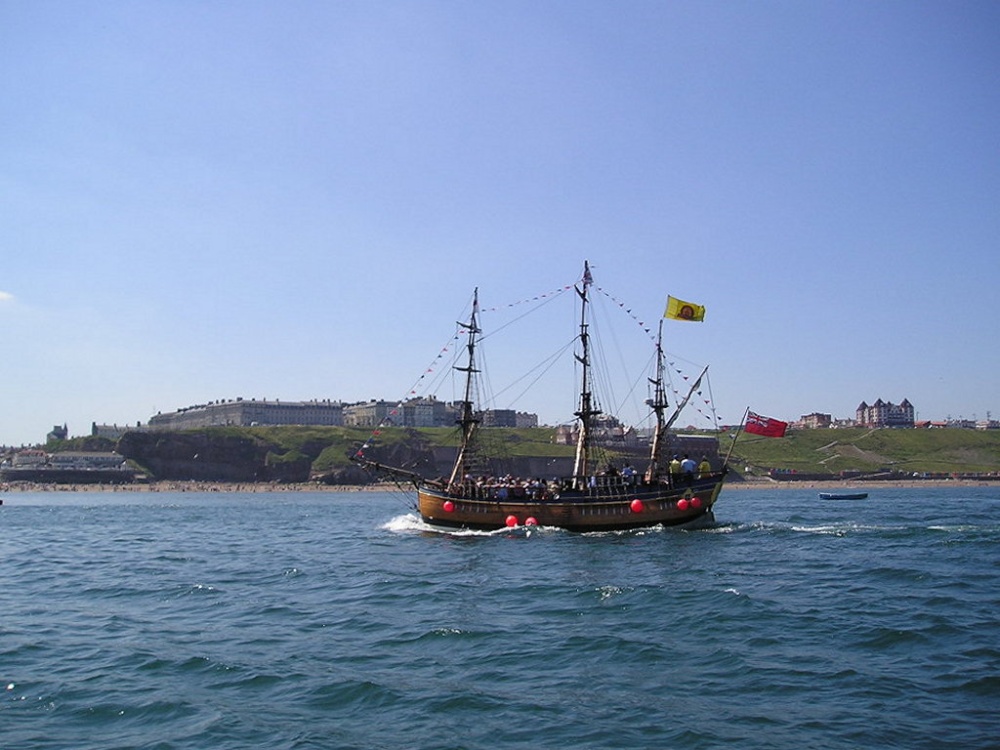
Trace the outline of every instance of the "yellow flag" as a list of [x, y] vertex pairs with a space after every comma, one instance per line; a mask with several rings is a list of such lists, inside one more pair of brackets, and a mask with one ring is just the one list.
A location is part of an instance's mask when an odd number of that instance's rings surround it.
[[669, 296], [668, 297], [667, 306], [664, 315], [665, 318], [687, 321], [704, 321], [705, 307], [694, 303], [688, 302]]

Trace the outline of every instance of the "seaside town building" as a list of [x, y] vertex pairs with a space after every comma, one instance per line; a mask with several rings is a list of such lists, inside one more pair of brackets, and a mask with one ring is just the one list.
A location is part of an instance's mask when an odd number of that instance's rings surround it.
[[409, 399], [401, 404], [401, 422], [398, 416], [392, 420], [392, 424], [401, 424], [408, 427], [427, 427], [450, 426], [454, 424], [456, 416], [456, 410], [452, 406], [433, 397]]
[[343, 425], [343, 404], [328, 400], [316, 400], [305, 402], [287, 402], [237, 398], [233, 400], [223, 400], [182, 408], [170, 413], [159, 413], [148, 420], [150, 429], [176, 430], [218, 426], [298, 425], [315, 425], [338, 426]]
[[342, 410], [343, 426], [356, 427], [375, 427], [386, 422], [397, 408], [398, 403], [372, 399], [371, 401], [348, 405]]
[[90, 436], [104, 438], [111, 440], [116, 440], [122, 437], [126, 432], [133, 431], [145, 431], [150, 428], [137, 421], [134, 425], [100, 424], [92, 422]]
[[875, 428], [892, 427], [910, 428], [914, 427], [915, 409], [905, 397], [902, 402], [897, 405], [878, 399], [874, 404], [870, 405], [862, 401], [856, 411], [856, 420], [858, 425]]
[[[634, 427], [623, 426], [618, 419], [609, 415], [600, 415], [595, 418], [591, 434], [591, 438], [595, 444], [602, 445], [608, 447], [633, 448], [643, 443]], [[576, 444], [579, 434], [578, 425], [561, 425], [556, 428], [554, 439], [555, 444], [570, 445]]]
[[[243, 399], [222, 400], [182, 408], [170, 413], [160, 413], [150, 418], [147, 428], [92, 424], [91, 435], [118, 438], [128, 429], [175, 430], [220, 426], [261, 426], [284, 425], [374, 427], [389, 425], [409, 427], [452, 427], [458, 416], [458, 406], [432, 397], [410, 399], [401, 403], [379, 399], [351, 404], [328, 400], [296, 402]], [[506, 410], [487, 410], [482, 413], [483, 426], [506, 427], [538, 427], [538, 415]]]
[[454, 424], [457, 412], [454, 406], [433, 397], [411, 399], [401, 403], [382, 400], [373, 400], [343, 406], [343, 425], [354, 427], [377, 427], [384, 424], [389, 425], [411, 427], [431, 427], [450, 426]]
[[53, 428], [47, 435], [46, 438], [47, 441], [58, 440], [65, 440], [68, 436], [68, 426], [65, 424], [61, 426], [56, 424]]
[[487, 427], [530, 428], [538, 426], [538, 418], [536, 414], [529, 413], [506, 409], [496, 409], [482, 411], [482, 426]]
[[[432, 396], [424, 398], [415, 398], [399, 403], [377, 400], [344, 406], [344, 422], [345, 426], [374, 427], [384, 424], [409, 427], [451, 427], [456, 424], [460, 411], [459, 404], [440, 401]], [[538, 415], [510, 410], [486, 410], [480, 413], [481, 423], [483, 427], [538, 427]]]
[[832, 426], [833, 422], [831, 414], [815, 413], [803, 415], [794, 427], [805, 429], [813, 429], [828, 428]]
[[489, 410], [483, 413], [481, 423], [483, 427], [500, 427], [513, 428], [517, 426], [516, 411], [507, 409], [500, 409], [496, 410]]

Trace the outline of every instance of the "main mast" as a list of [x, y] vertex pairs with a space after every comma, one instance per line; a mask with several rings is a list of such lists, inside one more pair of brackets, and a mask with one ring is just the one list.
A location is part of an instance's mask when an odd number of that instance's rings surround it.
[[668, 405], [664, 384], [664, 358], [662, 344], [662, 328], [664, 323], [660, 320], [656, 346], [656, 366], [655, 379], [649, 379], [654, 386], [653, 399], [648, 403], [656, 415], [656, 426], [653, 438], [649, 465], [646, 472], [645, 478], [648, 483], [654, 481], [659, 474], [663, 440], [665, 439], [666, 424], [664, 413]]
[[573, 475], [578, 489], [584, 489], [587, 484], [590, 441], [590, 435], [593, 417], [601, 414], [600, 410], [594, 408], [592, 395], [589, 382], [590, 357], [589, 352], [589, 339], [587, 319], [588, 295], [592, 279], [589, 267], [589, 262], [585, 261], [584, 275], [580, 286], [575, 289], [581, 300], [581, 313], [580, 332], [581, 354], [575, 355], [582, 367], [582, 372], [579, 408], [575, 415], [579, 421], [579, 429]]
[[457, 322], [459, 326], [467, 330], [467, 346], [468, 358], [466, 367], [455, 366], [455, 369], [466, 373], [464, 396], [461, 406], [461, 413], [457, 421], [460, 426], [462, 433], [460, 446], [448, 485], [450, 489], [455, 484], [462, 481], [465, 474], [465, 464], [475, 430], [480, 420], [475, 415], [473, 399], [473, 385], [474, 375], [480, 371], [475, 368], [475, 349], [477, 338], [481, 332], [478, 326], [478, 288], [475, 288], [471, 315], [468, 323]]

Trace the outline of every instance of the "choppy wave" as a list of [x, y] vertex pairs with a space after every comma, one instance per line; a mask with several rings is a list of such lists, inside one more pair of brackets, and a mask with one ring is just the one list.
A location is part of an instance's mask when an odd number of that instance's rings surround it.
[[996, 492], [891, 494], [847, 507], [816, 504], [811, 494], [784, 490], [773, 495], [748, 491], [722, 496], [713, 527], [581, 535], [541, 528], [478, 532], [437, 531], [386, 495], [347, 492], [303, 497], [194, 495], [126, 500], [116, 496], [7, 498], [0, 512], [0, 747], [23, 748], [314, 748], [609, 748], [994, 747], [1000, 731], [995, 702], [1000, 685], [998, 529]]

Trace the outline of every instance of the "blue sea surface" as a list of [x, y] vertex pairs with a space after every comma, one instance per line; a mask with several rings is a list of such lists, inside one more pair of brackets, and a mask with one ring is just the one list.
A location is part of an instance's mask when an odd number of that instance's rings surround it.
[[0, 747], [4, 750], [67, 749], [418, 748], [422, 749], [535, 748], [997, 748], [1000, 744], [1000, 488], [883, 488], [861, 501], [821, 501], [813, 489], [724, 490], [713, 527], [580, 535], [551, 529], [454, 534], [427, 530], [401, 494], [360, 492], [258, 493], [52, 492], [4, 494], [0, 511]]

